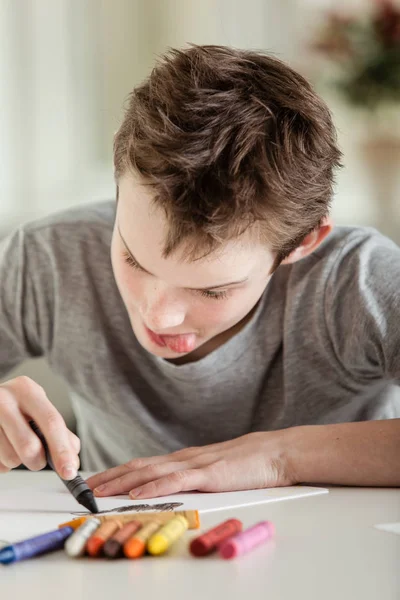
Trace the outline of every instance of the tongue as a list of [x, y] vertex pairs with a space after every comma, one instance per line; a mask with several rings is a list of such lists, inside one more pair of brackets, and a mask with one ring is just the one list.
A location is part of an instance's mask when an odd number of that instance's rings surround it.
[[190, 352], [195, 349], [196, 335], [194, 334], [184, 334], [186, 335], [168, 336], [160, 336], [164, 342], [167, 347], [171, 350], [178, 353], [183, 353]]

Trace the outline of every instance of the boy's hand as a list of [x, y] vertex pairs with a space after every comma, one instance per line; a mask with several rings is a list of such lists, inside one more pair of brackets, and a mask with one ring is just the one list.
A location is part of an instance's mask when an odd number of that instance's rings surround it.
[[50, 453], [58, 474], [64, 479], [68, 480], [75, 477], [79, 464], [80, 440], [67, 427], [61, 415], [51, 403], [42, 388], [30, 378], [22, 376], [6, 382], [0, 385], [0, 472], [6, 472], [22, 464], [34, 471], [44, 468], [46, 464], [46, 459], [42, 443], [28, 424], [29, 420], [33, 419], [41, 430], [48, 444]]
[[284, 445], [284, 431], [251, 433], [229, 441], [201, 447], [188, 448], [163, 456], [135, 459], [125, 464], [108, 470], [93, 476], [86, 481], [94, 491], [96, 496], [109, 496], [127, 493], [134, 499], [150, 498], [194, 490], [206, 492], [216, 492], [262, 488], [292, 485], [296, 483], [290, 472]]

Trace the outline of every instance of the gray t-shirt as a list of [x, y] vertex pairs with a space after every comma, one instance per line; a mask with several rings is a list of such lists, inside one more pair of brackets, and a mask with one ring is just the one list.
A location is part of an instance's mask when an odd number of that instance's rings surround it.
[[371, 228], [336, 228], [314, 254], [292, 265], [278, 267], [250, 321], [236, 336], [201, 360], [179, 366], [146, 352], [136, 339], [113, 277], [110, 259], [110, 243], [115, 212], [114, 203], [106, 202], [62, 212], [22, 227], [0, 243], [0, 378], [28, 356], [45, 356], [53, 370], [64, 378], [69, 388], [82, 443], [82, 465], [87, 470], [102, 470], [137, 457], [171, 452], [186, 446], [204, 445], [237, 437], [252, 431], [271, 430], [306, 424], [320, 424], [400, 417], [400, 399], [394, 392], [400, 380], [400, 248]]

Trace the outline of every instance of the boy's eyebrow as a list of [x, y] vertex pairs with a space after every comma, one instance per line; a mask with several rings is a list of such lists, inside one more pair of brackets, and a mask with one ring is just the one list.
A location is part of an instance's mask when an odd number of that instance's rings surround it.
[[119, 234], [124, 245], [127, 251], [131, 257], [140, 268], [142, 270], [148, 274], [151, 275], [153, 274], [148, 271], [141, 265], [140, 264], [133, 255], [123, 237], [118, 224], [117, 226]]
[[[196, 288], [186, 288], [195, 291], [208, 290], [212, 290], [231, 286], [240, 284], [245, 282], [249, 279], [246, 277], [241, 280], [206, 287]], [[118, 224], [117, 223], [117, 228], [122, 241], [127, 251], [133, 260], [134, 260], [138, 267], [146, 273], [153, 276], [153, 274], [143, 267], [136, 259], [129, 248], [123, 237]]]

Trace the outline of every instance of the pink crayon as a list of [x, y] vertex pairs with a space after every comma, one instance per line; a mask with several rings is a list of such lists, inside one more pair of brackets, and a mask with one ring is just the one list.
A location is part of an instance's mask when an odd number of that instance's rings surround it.
[[225, 559], [230, 559], [239, 556], [248, 552], [257, 546], [270, 539], [275, 534], [275, 526], [269, 521], [262, 521], [247, 529], [231, 537], [220, 544], [219, 549], [220, 556]]

